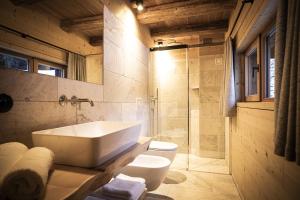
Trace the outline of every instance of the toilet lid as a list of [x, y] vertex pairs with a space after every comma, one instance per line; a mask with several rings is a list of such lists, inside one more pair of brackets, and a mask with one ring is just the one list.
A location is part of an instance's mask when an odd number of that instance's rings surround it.
[[177, 149], [178, 145], [173, 143], [166, 142], [156, 141], [151, 141], [150, 145], [149, 146], [149, 150], [154, 150], [169, 151], [175, 151]]

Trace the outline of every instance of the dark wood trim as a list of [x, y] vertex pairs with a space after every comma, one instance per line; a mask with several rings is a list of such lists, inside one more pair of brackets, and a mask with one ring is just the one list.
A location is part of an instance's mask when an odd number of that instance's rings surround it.
[[101, 14], [102, 15], [97, 15], [84, 17], [73, 19], [65, 19], [61, 21], [61, 25], [60, 25], [62, 29], [68, 32], [77, 32], [89, 30], [99, 30], [99, 31], [103, 30], [104, 23], [103, 22], [103, 15]]
[[168, 20], [174, 20], [174, 16], [176, 16], [176, 19], [191, 17], [196, 16], [204, 16], [210, 14], [218, 13], [234, 9], [235, 5], [234, 1], [228, 0], [216, 0], [212, 1], [194, 0], [188, 0], [186, 1], [179, 1], [171, 3], [167, 3], [159, 5], [145, 8], [145, 11], [138, 14], [137, 17], [140, 23], [145, 24], [150, 24]]
[[[74, 53], [80, 55], [81, 55], [81, 54], [74, 52], [71, 51], [66, 49], [50, 43], [42, 40], [30, 35], [24, 33], [14, 29], [8, 27], [0, 24], [0, 29], [1, 29], [10, 33], [14, 33], [16, 35], [21, 36], [19, 37], [30, 39], [38, 43], [43, 43], [41, 44], [47, 45], [66, 52], [67, 53], [72, 52], [70, 53]], [[82, 56], [84, 56], [83, 54]]]
[[222, 32], [222, 33], [226, 32], [228, 26], [228, 22], [224, 20], [220, 21], [218, 21], [207, 24], [195, 25], [183, 25], [172, 27], [167, 27], [158, 29], [154, 29], [151, 31], [151, 35], [154, 39], [156, 38], [160, 38], [165, 37], [163, 38], [169, 37], [169, 38], [187, 35], [188, 34], [204, 34], [202, 35], [209, 34], [213, 34]]
[[184, 44], [180, 45], [167, 46], [161, 47], [156, 47], [150, 48], [150, 51], [159, 51], [170, 50], [181, 49], [188, 48], [188, 45]]
[[9, 0], [16, 6], [23, 6], [32, 5], [39, 2], [44, 1], [42, 0]]
[[101, 36], [93, 36], [95, 37], [90, 37], [89, 42], [92, 46], [102, 46], [103, 42], [103, 37]]
[[[261, 99], [261, 65], [260, 46], [260, 35], [249, 47], [246, 51], [244, 55], [245, 59], [245, 65], [244, 63], [245, 73], [245, 97], [246, 101], [260, 101]], [[256, 49], [257, 55], [258, 73], [257, 71], [257, 94], [255, 95], [248, 95], [248, 66], [247, 59], [246, 57], [250, 55], [254, 50], [255, 49]]]

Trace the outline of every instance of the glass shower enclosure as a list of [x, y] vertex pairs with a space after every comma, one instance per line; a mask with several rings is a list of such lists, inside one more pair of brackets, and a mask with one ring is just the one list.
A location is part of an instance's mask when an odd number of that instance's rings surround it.
[[220, 104], [221, 100], [221, 85], [223, 74], [224, 65], [223, 56], [223, 45], [217, 46], [208, 46], [157, 51], [150, 52], [150, 67], [149, 84], [151, 125], [150, 129], [152, 137], [156, 140], [176, 143], [178, 146], [177, 154], [171, 168], [182, 170], [190, 170], [221, 173], [228, 173], [228, 167], [225, 154], [225, 119], [222, 117]]

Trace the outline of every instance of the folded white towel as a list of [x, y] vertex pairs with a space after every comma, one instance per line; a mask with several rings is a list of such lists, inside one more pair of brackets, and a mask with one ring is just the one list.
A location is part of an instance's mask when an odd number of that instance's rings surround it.
[[120, 199], [129, 200], [137, 200], [143, 193], [145, 189], [145, 184], [139, 182], [133, 181], [124, 180], [116, 178], [112, 181], [104, 186], [103, 187], [103, 195], [106, 196]]
[[139, 182], [145, 184], [145, 179], [140, 177], [134, 177], [128, 176], [124, 174], [120, 174], [115, 177], [118, 179], [126, 180], [130, 181], [134, 181]]
[[89, 196], [84, 199], [85, 200], [120, 200], [120, 198], [117, 198], [105, 196], [102, 194], [95, 196]]
[[40, 147], [36, 147], [27, 151], [12, 167], [9, 171], [7, 175], [3, 179], [2, 190], [3, 196], [7, 197], [7, 199], [18, 200], [23, 200], [42, 199], [44, 194], [44, 190], [47, 183], [48, 177], [48, 173], [53, 163], [54, 157], [53, 152], [46, 148]]
[[100, 197], [99, 197], [89, 196], [84, 199], [85, 200], [108, 200]]

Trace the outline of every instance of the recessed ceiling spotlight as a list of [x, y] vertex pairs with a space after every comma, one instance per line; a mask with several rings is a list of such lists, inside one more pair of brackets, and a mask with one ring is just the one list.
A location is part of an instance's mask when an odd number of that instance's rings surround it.
[[142, 11], [144, 9], [143, 0], [136, 0], [136, 4], [137, 8], [138, 11]]

